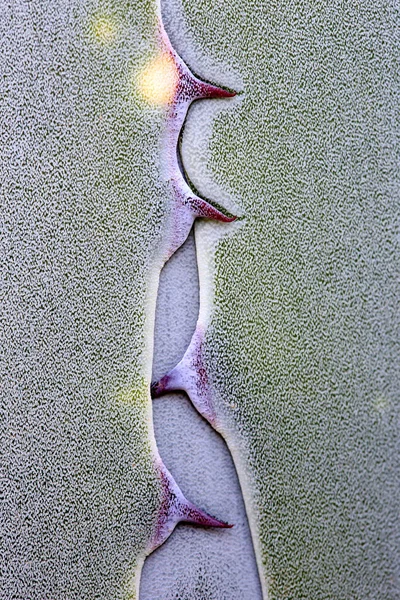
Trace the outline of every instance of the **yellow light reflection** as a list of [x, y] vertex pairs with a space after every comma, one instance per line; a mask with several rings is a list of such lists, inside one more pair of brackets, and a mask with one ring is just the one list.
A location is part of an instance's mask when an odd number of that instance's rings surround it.
[[99, 16], [94, 19], [92, 24], [92, 28], [96, 41], [104, 45], [109, 44], [115, 39], [117, 31], [117, 27], [115, 22], [112, 18], [104, 16]]
[[138, 76], [138, 86], [141, 94], [150, 104], [165, 105], [171, 103], [174, 97], [178, 83], [178, 73], [172, 57], [167, 54], [161, 54], [152, 61]]

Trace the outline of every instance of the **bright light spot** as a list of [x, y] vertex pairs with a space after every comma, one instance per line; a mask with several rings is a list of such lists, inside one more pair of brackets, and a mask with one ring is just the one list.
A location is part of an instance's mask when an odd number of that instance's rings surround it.
[[172, 57], [167, 54], [162, 54], [153, 60], [138, 76], [138, 87], [143, 97], [151, 104], [164, 105], [172, 102], [175, 94], [178, 83], [178, 73]]
[[96, 41], [104, 45], [111, 43], [115, 39], [117, 31], [117, 27], [115, 21], [109, 17], [103, 16], [99, 16], [94, 19], [92, 24], [92, 28]]

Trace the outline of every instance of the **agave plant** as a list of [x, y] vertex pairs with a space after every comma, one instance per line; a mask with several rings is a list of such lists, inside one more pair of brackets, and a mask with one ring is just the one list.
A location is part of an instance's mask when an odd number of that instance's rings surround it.
[[[79, 0], [47, 2], [1, 2], [1, 243], [2, 298], [1, 305], [2, 440], [4, 460], [1, 554], [1, 598], [137, 598], [141, 566], [146, 556], [164, 542], [180, 520], [210, 527], [230, 527], [187, 500], [159, 456], [154, 435], [150, 393], [155, 305], [161, 268], [186, 238], [194, 222], [199, 266], [201, 307], [196, 332], [183, 360], [151, 388], [154, 396], [177, 389], [185, 390], [199, 412], [224, 436], [233, 455], [243, 492], [265, 598], [398, 598], [398, 516], [399, 511], [397, 321], [396, 220], [398, 216], [397, 110], [398, 8], [388, 3], [303, 3], [201, 2], [161, 7], [155, 2]], [[213, 102], [206, 108], [209, 137], [192, 101], [211, 98], [231, 103], [232, 109], [216, 118]], [[241, 94], [219, 87], [214, 64], [226, 64]], [[196, 76], [180, 56], [181, 47], [198, 74], [207, 66], [214, 85]], [[225, 211], [218, 197], [205, 191], [214, 181], [228, 198]], [[180, 137], [185, 118], [187, 125], [180, 152]], [[200, 594], [208, 593], [207, 573]], [[209, 169], [195, 172], [200, 160]]]

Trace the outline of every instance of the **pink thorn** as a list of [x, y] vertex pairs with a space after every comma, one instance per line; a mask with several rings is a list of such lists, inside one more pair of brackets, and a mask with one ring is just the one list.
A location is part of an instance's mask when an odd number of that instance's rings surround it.
[[147, 549], [147, 553], [151, 552], [166, 540], [179, 522], [186, 522], [205, 527], [230, 528], [233, 526], [220, 520], [197, 508], [189, 501], [185, 497], [170, 473], [162, 462], [158, 457], [158, 464], [159, 474], [163, 490], [163, 495], [154, 533]]
[[198, 99], [213, 99], [230, 98], [236, 96], [236, 92], [229, 91], [222, 88], [203, 81], [194, 76], [182, 60], [175, 54], [173, 57], [177, 66], [179, 82], [175, 99], [176, 102], [184, 100], [192, 101]]
[[171, 377], [167, 374], [158, 381], [152, 383], [150, 389], [152, 398], [158, 398], [169, 391], [175, 391], [177, 388], [173, 385], [171, 385]]
[[185, 392], [197, 410], [214, 428], [218, 430], [217, 417], [212, 397], [202, 350], [204, 336], [204, 332], [202, 326], [198, 324], [194, 333], [190, 344], [181, 361], [170, 371], [157, 382], [154, 382], [151, 386], [151, 394], [153, 398], [157, 398], [170, 391], [176, 391], [180, 390]]
[[182, 504], [180, 508], [182, 516], [181, 517], [181, 521], [194, 524], [200, 526], [206, 527], [227, 528], [232, 528], [234, 524], [229, 524], [214, 517], [205, 512], [198, 508], [189, 501], [185, 499], [185, 504]]
[[161, 43], [165, 50], [171, 57], [174, 61], [178, 71], [179, 77], [179, 82], [177, 94], [179, 96], [179, 91], [191, 99], [210, 98], [227, 98], [236, 96], [236, 92], [226, 90], [203, 81], [193, 75], [189, 68], [174, 50], [164, 27], [161, 17], [159, 15], [158, 24], [159, 34]]
[[197, 93], [199, 98], [210, 98], [208, 99], [217, 98], [227, 98], [236, 96], [236, 91], [229, 91], [214, 85], [204, 82], [200, 80], [197, 80]]
[[198, 197], [193, 197], [189, 200], [191, 209], [195, 213], [197, 217], [208, 218], [225, 223], [229, 223], [234, 221], [238, 218], [236, 216], [230, 217], [227, 216], [206, 201]]

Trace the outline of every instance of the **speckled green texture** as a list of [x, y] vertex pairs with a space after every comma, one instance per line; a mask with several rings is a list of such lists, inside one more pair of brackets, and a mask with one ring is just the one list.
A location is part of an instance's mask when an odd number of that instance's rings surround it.
[[219, 418], [238, 467], [254, 535], [266, 596], [274, 600], [356, 600], [394, 599], [400, 596], [399, 565], [399, 483], [399, 259], [399, 5], [391, 2], [254, 2], [247, 0], [211, 3], [202, 1], [185, 3], [182, 12], [189, 35], [206, 64], [225, 62], [241, 83], [243, 94], [232, 108], [215, 121], [211, 140], [199, 141], [202, 127], [188, 121], [182, 160], [195, 165], [207, 160], [209, 177], [230, 192], [244, 216], [243, 222], [228, 231], [210, 223], [196, 226], [203, 314], [207, 315], [206, 360]]
[[156, 2], [56, 0], [31, 2], [4, 0], [0, 8], [1, 182], [0, 248], [1, 289], [0, 332], [2, 487], [0, 571], [1, 598], [27, 600], [118, 599], [135, 597], [134, 571], [144, 555], [153, 532], [162, 490], [154, 464], [155, 447], [151, 418], [150, 381], [153, 309], [152, 290], [161, 266], [156, 254], [169, 199], [159, 176], [160, 146], [165, 115], [162, 109], [145, 105], [136, 88], [136, 75], [156, 49]]

